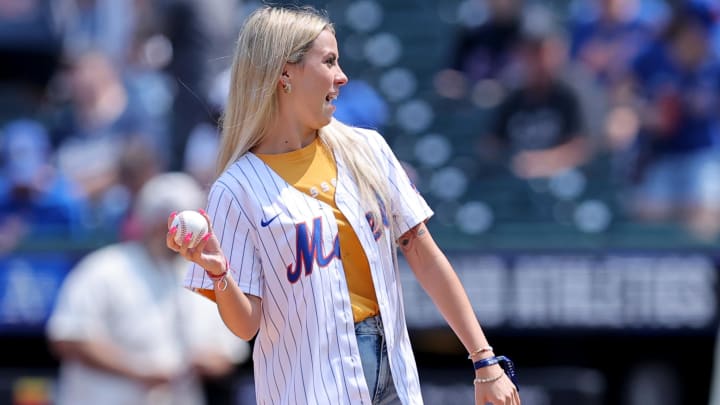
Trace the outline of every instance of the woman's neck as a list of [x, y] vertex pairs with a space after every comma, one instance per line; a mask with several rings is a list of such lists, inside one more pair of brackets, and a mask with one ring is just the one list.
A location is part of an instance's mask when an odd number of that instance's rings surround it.
[[300, 149], [308, 145], [314, 141], [317, 136], [318, 131], [311, 129], [288, 125], [279, 124], [272, 127], [268, 132], [264, 140], [252, 149], [252, 153], [267, 154], [276, 154], [285, 153]]

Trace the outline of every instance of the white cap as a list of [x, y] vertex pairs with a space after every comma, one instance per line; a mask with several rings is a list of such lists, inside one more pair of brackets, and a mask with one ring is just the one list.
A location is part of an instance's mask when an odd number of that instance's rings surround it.
[[166, 222], [169, 215], [172, 211], [196, 210], [204, 207], [206, 202], [205, 193], [197, 182], [190, 175], [179, 172], [169, 172], [160, 174], [152, 178], [145, 183], [138, 194], [135, 205], [135, 214], [141, 223], [149, 225], [159, 222]]

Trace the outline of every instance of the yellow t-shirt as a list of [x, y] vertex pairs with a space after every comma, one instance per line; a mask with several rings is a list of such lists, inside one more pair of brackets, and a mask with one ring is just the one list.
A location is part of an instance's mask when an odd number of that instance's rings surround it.
[[337, 168], [331, 154], [322, 144], [317, 137], [310, 145], [295, 151], [279, 154], [255, 154], [261, 159], [287, 182], [299, 190], [331, 206], [338, 225], [339, 239], [341, 257], [345, 271], [353, 313], [354, 321], [358, 322], [379, 313], [379, 308], [367, 258], [357, 236], [345, 216], [337, 207], [335, 200], [335, 188], [337, 176]]

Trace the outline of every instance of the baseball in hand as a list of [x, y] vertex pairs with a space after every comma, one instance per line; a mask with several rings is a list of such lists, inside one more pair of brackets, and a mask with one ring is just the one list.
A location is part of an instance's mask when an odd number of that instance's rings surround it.
[[192, 233], [192, 239], [190, 240], [189, 247], [193, 249], [208, 232], [208, 226], [207, 221], [203, 215], [196, 211], [190, 210], [186, 210], [178, 213], [174, 218], [169, 228], [177, 227], [177, 231], [175, 235], [175, 242], [181, 245], [189, 233]]

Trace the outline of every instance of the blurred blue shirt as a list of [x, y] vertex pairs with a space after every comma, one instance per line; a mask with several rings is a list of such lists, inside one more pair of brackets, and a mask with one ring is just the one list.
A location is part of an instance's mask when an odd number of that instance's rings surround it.
[[667, 107], [665, 114], [675, 116], [676, 120], [670, 133], [664, 134], [652, 133], [646, 129], [644, 133], [653, 151], [660, 153], [681, 153], [709, 147], [715, 143], [715, 135], [717, 123], [717, 114], [720, 109], [720, 66], [715, 58], [709, 58], [694, 70], [682, 68], [670, 55], [669, 45], [658, 41], [648, 48], [633, 64], [634, 75], [639, 85], [640, 95], [651, 103], [665, 103]]
[[340, 95], [335, 102], [336, 109], [334, 117], [340, 121], [346, 124], [359, 127], [373, 129], [380, 129], [387, 122], [388, 116], [388, 108], [387, 103], [374, 88], [364, 81], [356, 79], [350, 81], [345, 85], [340, 88]]

